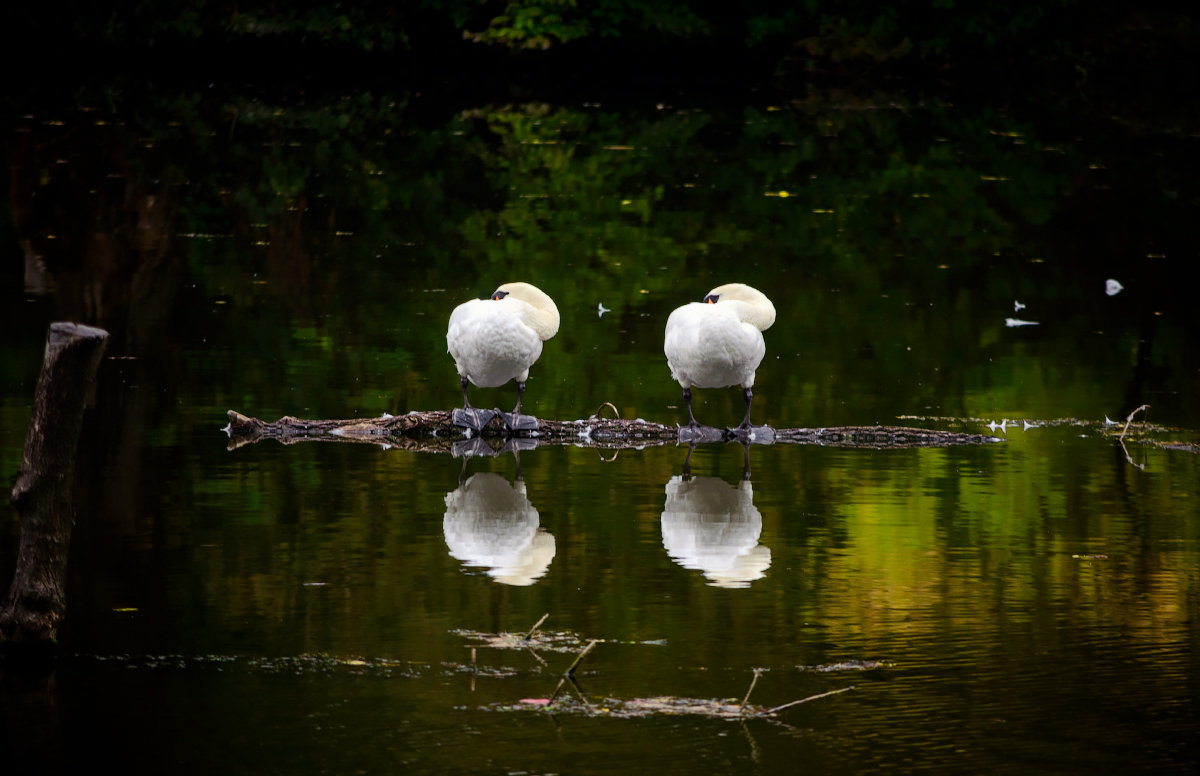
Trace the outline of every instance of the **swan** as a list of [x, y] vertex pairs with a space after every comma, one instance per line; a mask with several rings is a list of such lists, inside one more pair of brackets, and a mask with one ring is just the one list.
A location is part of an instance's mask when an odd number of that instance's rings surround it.
[[755, 373], [765, 354], [765, 344], [762, 332], [775, 323], [776, 311], [769, 299], [759, 291], [745, 284], [733, 283], [712, 288], [701, 303], [693, 302], [675, 309], [668, 318], [665, 331], [664, 350], [673, 378], [681, 384], [689, 416], [689, 429], [700, 425], [694, 417], [691, 400], [691, 387], [714, 388], [741, 385], [744, 389], [746, 408], [744, 418], [738, 429], [745, 432], [751, 429], [750, 415]]
[[530, 368], [542, 353], [542, 343], [557, 334], [560, 321], [558, 309], [551, 298], [535, 286], [522, 282], [501, 284], [488, 300], [474, 299], [458, 305], [451, 314], [447, 334], [448, 351], [453, 356], [461, 381], [464, 409], [453, 411], [454, 424], [480, 431], [496, 413], [472, 408], [467, 397], [467, 381], [479, 387], [497, 387], [516, 379], [518, 392], [516, 405], [512, 413], [502, 416], [509, 429], [537, 429], [537, 420], [529, 416], [520, 416], [521, 404]]

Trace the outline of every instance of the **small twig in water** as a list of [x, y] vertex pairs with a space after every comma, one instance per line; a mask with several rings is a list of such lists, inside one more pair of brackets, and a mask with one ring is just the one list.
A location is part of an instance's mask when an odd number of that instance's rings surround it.
[[1148, 410], [1150, 405], [1146, 404], [1143, 404], [1131, 412], [1127, 417], [1125, 424], [1121, 433], [1119, 439], [1123, 440], [1130, 424], [1134, 416], [1139, 412], [1144, 410]]
[[564, 674], [572, 677], [577, 667], [584, 657], [600, 640], [591, 640], [577, 656], [571, 665]]
[[744, 711], [750, 696], [760, 676], [766, 669], [760, 668], [755, 668], [753, 671], [753, 677], [750, 685], [739, 707], [739, 711]]
[[766, 715], [771, 715], [790, 707], [844, 692], [855, 689], [853, 686], [843, 688], [827, 692], [801, 699], [789, 702], [767, 710], [762, 713]]
[[615, 419], [620, 420], [621, 417], [618, 408], [610, 402], [606, 401], [599, 406], [593, 416], [598, 419], [601, 410], [607, 407], [611, 408], [615, 415]]
[[565, 683], [569, 680], [574, 684], [574, 672], [584, 656], [600, 641], [592, 639], [576, 657], [572, 664], [562, 676], [554, 692], [548, 701], [547, 706], [553, 704]]
[[546, 613], [538, 620], [523, 638], [526, 641], [530, 640], [534, 634], [544, 621], [549, 617], [549, 613]]

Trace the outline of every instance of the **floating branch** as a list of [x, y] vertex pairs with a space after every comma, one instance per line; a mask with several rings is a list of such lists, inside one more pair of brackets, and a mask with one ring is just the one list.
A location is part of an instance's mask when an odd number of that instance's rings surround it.
[[547, 612], [537, 621], [524, 637], [526, 641], [530, 641], [537, 630], [545, 621], [549, 617], [549, 613]]
[[1120, 439], [1123, 440], [1135, 415], [1139, 412], [1150, 409], [1148, 404], [1143, 404], [1131, 412], [1127, 417], [1123, 428], [1119, 436]]
[[566, 676], [573, 676], [578, 666], [582, 660], [600, 640], [591, 640], [577, 656], [565, 673]]
[[509, 431], [497, 417], [485, 427], [481, 436], [473, 437], [469, 431], [453, 424], [451, 411], [414, 411], [405, 415], [337, 420], [305, 420], [287, 416], [270, 423], [229, 410], [228, 419], [229, 450], [271, 438], [283, 444], [311, 441], [362, 443], [428, 452], [450, 453], [459, 456], [495, 455], [514, 449], [527, 449], [546, 444], [612, 449], [631, 449], [669, 444], [692, 444], [735, 440], [750, 444], [805, 444], [852, 448], [907, 448], [989, 444], [1003, 440], [986, 435], [906, 427], [881, 426], [775, 429], [765, 426], [755, 427], [747, 438], [740, 438], [733, 431], [706, 427], [695, 429], [634, 419], [592, 417], [570, 421], [538, 420], [536, 430]]
[[576, 681], [574, 677], [575, 671], [581, 661], [600, 640], [591, 640], [576, 657], [570, 666], [564, 673], [560, 679], [553, 693], [548, 700], [547, 706], [554, 703], [565, 683], [569, 682], [575, 686], [576, 690], [584, 704], [590, 709], [590, 705], [579, 690]]
[[854, 686], [847, 687], [822, 693], [786, 703], [763, 711], [762, 715], [773, 715], [785, 709], [801, 704], [849, 691], [854, 689]]
[[[798, 705], [826, 698], [853, 690], [855, 686], [848, 686], [768, 708], [734, 701], [666, 696], [627, 699], [605, 698], [600, 708], [591, 704], [580, 694], [584, 709], [558, 705], [559, 712], [577, 710], [590, 716], [608, 716], [627, 719], [654, 716], [701, 716], [716, 719], [743, 720], [752, 719], [774, 719], [781, 712]], [[523, 709], [546, 708], [553, 703], [567, 678], [565, 675], [551, 699], [523, 699], [520, 704], [507, 704], [491, 708], [514, 711]]]
[[753, 671], [753, 677], [750, 685], [741, 703], [740, 709], [744, 710], [749, 700], [751, 694], [758, 681], [759, 678], [766, 669], [760, 668], [755, 668]]

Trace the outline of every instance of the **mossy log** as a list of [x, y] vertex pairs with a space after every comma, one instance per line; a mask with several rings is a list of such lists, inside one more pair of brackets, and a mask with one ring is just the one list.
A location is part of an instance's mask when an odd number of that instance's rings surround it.
[[522, 449], [549, 444], [611, 449], [629, 449], [668, 444], [695, 444], [723, 441], [738, 441], [751, 444], [804, 444], [856, 448], [907, 448], [989, 444], [1003, 440], [986, 435], [907, 427], [875, 426], [775, 429], [765, 426], [755, 427], [750, 435], [740, 435], [733, 430], [702, 427], [695, 429], [634, 419], [592, 417], [571, 421], [538, 420], [536, 430], [509, 431], [498, 416], [490, 421], [480, 436], [454, 424], [452, 410], [416, 411], [404, 415], [338, 420], [307, 420], [286, 416], [270, 423], [230, 410], [228, 414], [229, 449], [271, 438], [284, 444], [311, 441], [366, 443], [424, 451], [462, 454], [487, 454], [485, 447], [497, 451], [515, 443]]

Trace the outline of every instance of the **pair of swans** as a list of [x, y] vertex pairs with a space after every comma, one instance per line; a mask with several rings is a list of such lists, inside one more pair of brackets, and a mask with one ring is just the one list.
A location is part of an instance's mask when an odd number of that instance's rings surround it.
[[[537, 429], [537, 419], [519, 413], [530, 368], [541, 354], [543, 342], [556, 335], [561, 319], [552, 298], [529, 283], [520, 282], [503, 284], [486, 300], [474, 299], [457, 306], [451, 314], [447, 334], [448, 350], [455, 360], [463, 394], [463, 409], [454, 411], [454, 423], [480, 432], [496, 413], [471, 407], [467, 393], [468, 383], [487, 388], [517, 381], [518, 398], [513, 413], [500, 413], [506, 425], [514, 431]], [[762, 332], [775, 322], [776, 310], [765, 294], [747, 285], [734, 283], [716, 287], [699, 302], [688, 303], [672, 311], [665, 328], [664, 350], [673, 378], [681, 384], [691, 429], [699, 427], [692, 408], [692, 388], [718, 388], [740, 385], [745, 393], [745, 415], [737, 430], [749, 433], [754, 375], [766, 352]]]

